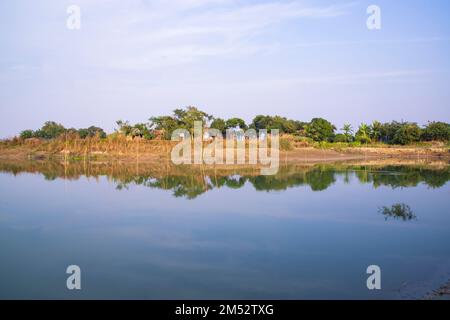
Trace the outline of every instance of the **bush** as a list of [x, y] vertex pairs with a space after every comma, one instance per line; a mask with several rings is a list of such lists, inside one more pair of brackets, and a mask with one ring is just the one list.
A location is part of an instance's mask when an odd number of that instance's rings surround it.
[[62, 125], [52, 121], [47, 121], [42, 128], [36, 131], [34, 135], [35, 137], [47, 139], [54, 139], [58, 137], [62, 134], [65, 133], [66, 129]]
[[363, 135], [357, 135], [356, 137], [356, 141], [360, 143], [361, 144], [367, 144], [371, 142], [371, 140], [369, 136]]
[[397, 131], [395, 134], [392, 143], [397, 144], [404, 145], [412, 143], [417, 142], [420, 140], [421, 132], [421, 130], [419, 126], [415, 123], [404, 123]]
[[80, 129], [77, 131], [80, 138], [84, 139], [88, 137], [94, 137], [98, 136], [100, 138], [106, 138], [106, 134], [102, 128], [97, 127], [93, 126], [88, 127], [90, 128], [86, 128]]
[[339, 143], [343, 143], [348, 142], [348, 137], [344, 134], [338, 134], [334, 137], [333, 141]]
[[34, 132], [31, 130], [25, 130], [20, 133], [20, 138], [25, 139], [29, 139], [34, 137]]
[[328, 121], [324, 119], [320, 118], [315, 118], [306, 126], [305, 133], [306, 131], [306, 136], [311, 138], [315, 141], [332, 141], [334, 137], [335, 126]]
[[425, 128], [422, 133], [422, 135], [421, 139], [427, 141], [441, 141], [445, 142], [450, 140], [450, 124], [442, 122], [430, 122]]

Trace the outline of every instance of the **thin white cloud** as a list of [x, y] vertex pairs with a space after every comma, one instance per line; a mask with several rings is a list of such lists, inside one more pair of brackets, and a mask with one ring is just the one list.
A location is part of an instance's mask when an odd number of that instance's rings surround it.
[[450, 37], [429, 37], [427, 38], [421, 38], [399, 39], [394, 39], [372, 40], [348, 41], [331, 41], [309, 42], [297, 43], [290, 46], [292, 48], [322, 47], [323, 46], [338, 46], [361, 45], [368, 45], [391, 44], [418, 44], [427, 43], [442, 42], [446, 42], [450, 41]]
[[[306, 7], [295, 1], [283, 2], [277, 1], [242, 5], [230, 0], [218, 0], [214, 1], [194, 0], [185, 1], [177, 0], [172, 2], [154, 1], [147, 3], [133, 2], [133, 5], [122, 8], [115, 3], [109, 13], [101, 16], [96, 15], [86, 22], [83, 31], [93, 32], [90, 43], [84, 44], [91, 49], [86, 51], [85, 59], [100, 66], [109, 68], [143, 70], [195, 62], [206, 57], [216, 57], [233, 58], [272, 51], [277, 47], [277, 43], [258, 41], [257, 37], [263, 35], [278, 25], [295, 19], [314, 18], [333, 18], [344, 14], [352, 4], [333, 5], [320, 7]], [[99, 4], [111, 3], [107, 0], [101, 0]], [[108, 53], [99, 55], [94, 52], [103, 52]], [[99, 11], [102, 6], [95, 6]]]

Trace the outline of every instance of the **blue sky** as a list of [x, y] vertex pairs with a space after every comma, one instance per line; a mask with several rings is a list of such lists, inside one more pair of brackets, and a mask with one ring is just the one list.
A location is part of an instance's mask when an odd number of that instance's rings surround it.
[[[151, 116], [167, 114], [177, 107], [193, 105], [222, 118], [239, 116], [249, 121], [257, 114], [278, 114], [305, 121], [315, 117], [326, 117], [340, 128], [345, 121], [357, 126], [360, 122], [400, 120], [409, 120], [423, 124], [430, 120], [450, 121], [450, 18], [450, 2], [445, 0], [347, 1], [326, 0], [312, 1], [167, 0], [127, 1], [100, 0], [40, 1], [11, 0], [0, 2], [0, 137], [12, 136], [26, 128], [37, 129], [45, 120], [55, 120], [69, 127], [84, 127], [95, 124], [112, 132], [116, 120], [145, 121]], [[382, 30], [368, 30], [366, 9], [373, 3], [381, 8]], [[66, 29], [67, 6], [75, 4], [81, 8], [81, 30]]]

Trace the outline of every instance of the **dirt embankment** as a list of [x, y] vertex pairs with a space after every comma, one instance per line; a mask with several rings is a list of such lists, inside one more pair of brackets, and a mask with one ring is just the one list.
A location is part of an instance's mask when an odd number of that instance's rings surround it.
[[[106, 141], [77, 141], [66, 144], [59, 142], [47, 142], [32, 141], [16, 145], [0, 145], [0, 159], [15, 159], [19, 160], [32, 159], [83, 159], [95, 159], [108, 160], [119, 159], [123, 161], [132, 161], [151, 162], [169, 158], [171, 149], [177, 143], [170, 141]], [[373, 147], [366, 147], [321, 148], [309, 147], [298, 147], [288, 151], [280, 151], [280, 163], [310, 163], [373, 159], [436, 159], [450, 162], [450, 149], [446, 147], [429, 146], [425, 147]]]

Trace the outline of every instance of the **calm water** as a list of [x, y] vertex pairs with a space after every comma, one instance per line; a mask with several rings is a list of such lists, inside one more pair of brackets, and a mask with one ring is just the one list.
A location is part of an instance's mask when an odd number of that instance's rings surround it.
[[[238, 171], [228, 174], [218, 171], [189, 170], [121, 165], [37, 163], [0, 163], [0, 298], [71, 298], [206, 299], [225, 298], [243, 299], [376, 298], [418, 298], [450, 280], [450, 218], [449, 187], [450, 171], [449, 167], [399, 166], [377, 167], [349, 165], [282, 168], [276, 177], [257, 176], [255, 171]], [[382, 272], [382, 291], [369, 291], [366, 286], [366, 267], [373, 264], [380, 265]], [[73, 264], [80, 265], [82, 272], [82, 291], [66, 290], [66, 267]]]

